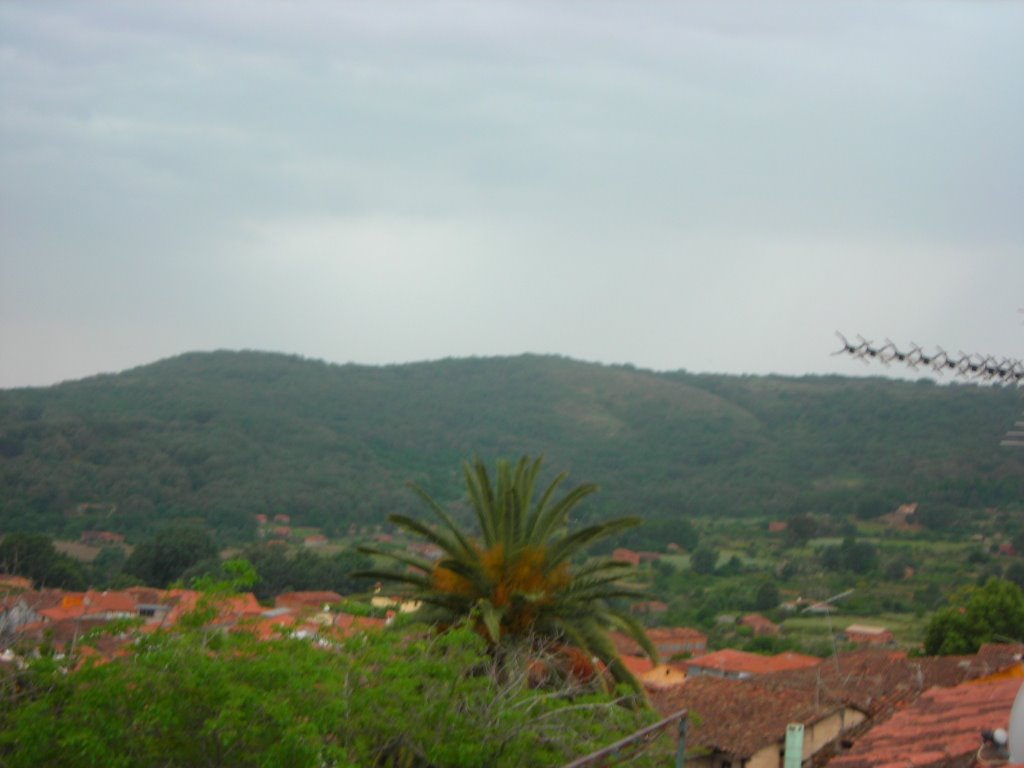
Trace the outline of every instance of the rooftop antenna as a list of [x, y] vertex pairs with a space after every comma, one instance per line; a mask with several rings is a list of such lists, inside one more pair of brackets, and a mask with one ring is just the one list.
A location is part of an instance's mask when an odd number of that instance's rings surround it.
[[[940, 376], [946, 373], [959, 377], [980, 380], [998, 385], [1024, 387], [1024, 361], [1007, 357], [999, 358], [989, 354], [984, 355], [960, 351], [956, 354], [950, 354], [940, 347], [936, 347], [936, 353], [929, 355], [917, 344], [912, 341], [908, 350], [901, 350], [892, 340], [886, 339], [884, 345], [878, 346], [858, 335], [859, 344], [852, 343], [841, 333], [837, 331], [837, 335], [843, 346], [832, 355], [846, 354], [865, 363], [871, 360], [877, 360], [887, 367], [894, 362], [903, 364], [913, 369], [920, 367], [931, 371]], [[1013, 429], [1007, 432], [999, 446], [1011, 448], [1024, 448], [1024, 421], [1017, 421]]]
[[836, 667], [837, 673], [840, 673], [838, 653], [834, 630], [831, 620], [830, 609], [833, 603], [848, 596], [854, 592], [854, 589], [849, 589], [824, 600], [813, 603], [809, 606], [803, 609], [802, 614], [812, 610], [824, 610], [828, 624], [828, 628], [833, 650], [833, 656]]
[[887, 366], [892, 363], [900, 363], [915, 369], [919, 367], [929, 369], [939, 375], [946, 373], [959, 377], [985, 380], [997, 384], [1024, 387], [1024, 360], [1004, 358], [998, 359], [994, 356], [960, 351], [954, 355], [937, 346], [934, 355], [927, 355], [920, 345], [912, 342], [908, 349], [903, 350], [890, 340], [880, 346], [858, 335], [859, 344], [852, 343], [841, 333], [836, 331], [843, 346], [832, 355], [845, 354], [865, 362], [876, 360]]

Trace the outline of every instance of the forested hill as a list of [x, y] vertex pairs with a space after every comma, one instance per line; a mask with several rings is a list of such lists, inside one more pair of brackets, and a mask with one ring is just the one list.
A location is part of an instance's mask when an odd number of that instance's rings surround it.
[[1022, 412], [1019, 390], [836, 377], [780, 378], [658, 373], [543, 356], [454, 360], [383, 367], [337, 366], [274, 353], [192, 353], [128, 371], [44, 388], [0, 391], [0, 531], [35, 530], [74, 536], [81, 529], [102, 527], [136, 539], [169, 518], [203, 518], [228, 541], [250, 538], [254, 513], [290, 513], [293, 524], [323, 526], [328, 535], [347, 531], [350, 524], [381, 523], [389, 512], [419, 509], [404, 484], [414, 479], [441, 499], [460, 499], [460, 461], [477, 454], [486, 459], [543, 453], [550, 471], [570, 469], [570, 482], [599, 481], [603, 491], [580, 508], [589, 515], [638, 513], [649, 519], [648, 535], [664, 541], [676, 519], [712, 515], [874, 514], [904, 501], [921, 501], [938, 518], [988, 506], [1019, 505], [1024, 496], [1024, 452], [999, 447], [999, 441]]

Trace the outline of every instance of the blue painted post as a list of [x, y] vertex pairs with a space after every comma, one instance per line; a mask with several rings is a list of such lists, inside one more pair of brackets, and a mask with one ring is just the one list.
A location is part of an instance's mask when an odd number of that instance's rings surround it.
[[675, 768], [684, 768], [685, 760], [685, 755], [687, 728], [688, 717], [684, 717], [679, 720], [678, 733], [678, 742], [676, 759], [675, 764]]

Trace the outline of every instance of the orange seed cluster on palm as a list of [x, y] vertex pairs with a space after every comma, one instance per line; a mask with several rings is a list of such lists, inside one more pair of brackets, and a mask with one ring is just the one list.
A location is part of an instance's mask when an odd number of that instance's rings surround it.
[[[534, 601], [542, 603], [548, 601], [561, 589], [570, 583], [571, 579], [567, 565], [563, 563], [550, 570], [546, 569], [547, 553], [544, 547], [526, 547], [508, 559], [503, 544], [499, 543], [486, 550], [477, 549], [477, 556], [489, 593], [477, 597], [487, 597], [495, 607], [507, 606], [514, 595], [529, 595], [534, 597]], [[431, 580], [434, 588], [446, 593], [473, 597], [475, 590], [469, 579], [439, 564], [434, 567]]]

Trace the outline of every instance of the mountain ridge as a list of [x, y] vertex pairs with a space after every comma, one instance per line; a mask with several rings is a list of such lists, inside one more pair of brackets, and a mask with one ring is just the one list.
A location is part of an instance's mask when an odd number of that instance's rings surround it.
[[925, 499], [962, 508], [1019, 503], [1024, 494], [1024, 467], [1020, 454], [998, 448], [998, 439], [1020, 411], [1019, 391], [969, 385], [940, 386], [875, 378], [744, 376], [659, 372], [548, 355], [458, 358], [384, 366], [328, 363], [280, 353], [222, 351], [181, 354], [116, 374], [104, 374], [42, 388], [0, 389], [0, 530], [30, 529], [70, 535], [91, 522], [67, 515], [80, 503], [115, 504], [119, 512], [109, 525], [137, 538], [167, 519], [200, 519], [233, 541], [251, 537], [254, 514], [284, 512], [336, 534], [356, 525], [378, 525], [389, 512], [419, 512], [404, 484], [412, 480], [457, 506], [461, 497], [459, 462], [468, 458], [545, 454], [550, 473], [569, 468], [572, 482], [596, 481], [605, 488], [582, 514], [597, 517], [634, 512], [663, 523], [710, 515], [786, 517], [796, 513], [847, 514], [853, 509]]

